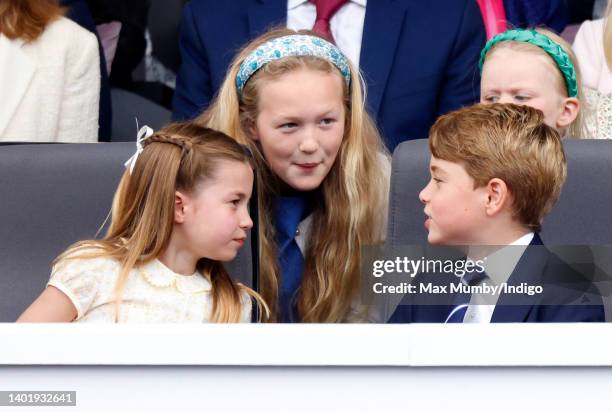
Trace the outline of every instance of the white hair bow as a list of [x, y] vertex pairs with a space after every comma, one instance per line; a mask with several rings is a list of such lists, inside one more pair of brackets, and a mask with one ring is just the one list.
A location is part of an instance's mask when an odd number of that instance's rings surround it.
[[136, 163], [139, 156], [142, 152], [144, 147], [143, 146], [143, 142], [154, 134], [154, 131], [148, 126], [145, 125], [141, 128], [140, 128], [137, 134], [136, 147], [136, 151], [132, 157], [125, 162], [125, 168], [129, 167], [129, 171], [131, 176]]

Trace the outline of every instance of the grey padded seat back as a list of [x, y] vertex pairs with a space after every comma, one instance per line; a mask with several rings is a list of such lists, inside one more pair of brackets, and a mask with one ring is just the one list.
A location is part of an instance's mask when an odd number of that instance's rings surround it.
[[424, 217], [423, 206], [418, 197], [419, 193], [429, 180], [429, 158], [428, 141], [424, 139], [418, 139], [404, 142], [397, 146], [393, 154], [392, 163], [388, 226], [387, 243], [393, 246], [398, 245], [404, 245], [423, 244], [427, 242], [427, 233], [424, 227]]
[[[48, 144], [0, 146], [0, 214], [2, 221], [0, 228], [0, 322], [14, 321], [18, 316], [43, 290], [48, 280], [53, 259], [71, 244], [79, 240], [93, 238], [109, 212], [116, 187], [124, 170], [123, 163], [134, 153], [134, 143], [99, 143], [95, 144]], [[251, 266], [250, 243], [247, 239], [237, 258], [227, 266], [236, 279], [246, 284], [251, 284]]]
[[137, 137], [136, 118], [138, 121], [139, 126], [147, 125], [155, 131], [171, 121], [171, 114], [169, 110], [135, 93], [118, 88], [112, 88], [111, 94], [113, 110], [112, 133], [111, 142], [124, 142], [128, 141], [135, 142]]
[[[612, 140], [566, 140], [564, 144], [568, 165], [568, 176], [560, 198], [550, 213], [546, 216], [541, 235], [545, 243], [551, 245], [612, 245]], [[387, 241], [392, 245], [422, 244], [426, 242], [427, 234], [424, 224], [423, 204], [418, 200], [418, 195], [429, 179], [429, 158], [428, 141], [424, 139], [404, 142], [397, 147], [393, 156]]]

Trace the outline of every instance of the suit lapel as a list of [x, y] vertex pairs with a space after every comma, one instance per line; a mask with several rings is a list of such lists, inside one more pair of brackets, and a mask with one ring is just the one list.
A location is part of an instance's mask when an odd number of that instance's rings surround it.
[[374, 116], [378, 113], [396, 51], [407, 8], [404, 3], [391, 0], [372, 0], [367, 2], [360, 57], [360, 67], [364, 74], [368, 90], [368, 108]]
[[[525, 250], [507, 282], [509, 286], [517, 286], [524, 282], [528, 284], [541, 284], [541, 277], [548, 260], [549, 253], [543, 246], [539, 236], [536, 233], [530, 244]], [[533, 306], [536, 304], [539, 298], [537, 295], [516, 297], [517, 295], [501, 294], [495, 308], [492, 317], [491, 322], [524, 322]], [[517, 298], [521, 304], [517, 304]]]
[[250, 6], [248, 11], [249, 33], [252, 39], [262, 34], [266, 31], [277, 26], [286, 26], [287, 14], [287, 2], [280, 0], [257, 0]]
[[0, 105], [0, 137], [3, 134], [24, 95], [27, 90], [30, 83], [35, 72], [36, 66], [21, 49], [23, 42], [18, 40], [11, 40], [0, 34], [0, 80], [0, 94], [2, 102]]

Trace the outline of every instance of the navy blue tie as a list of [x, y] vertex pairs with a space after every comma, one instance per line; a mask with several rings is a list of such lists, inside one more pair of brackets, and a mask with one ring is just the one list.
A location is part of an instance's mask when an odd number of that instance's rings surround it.
[[304, 268], [304, 258], [295, 239], [296, 234], [299, 223], [309, 214], [306, 198], [301, 196], [293, 196], [291, 197], [278, 197], [274, 203], [274, 222], [276, 230], [276, 240], [278, 251], [279, 266], [281, 271], [279, 293], [279, 321], [284, 323], [300, 321], [295, 298], [302, 280]]
[[[445, 323], [463, 323], [463, 320], [468, 308], [471, 297], [471, 293], [459, 293], [453, 297], [453, 304], [455, 305], [447, 317]], [[466, 272], [459, 282], [461, 282], [470, 286], [474, 286], [485, 280], [489, 276], [484, 272], [478, 272], [475, 271], [471, 272]]]

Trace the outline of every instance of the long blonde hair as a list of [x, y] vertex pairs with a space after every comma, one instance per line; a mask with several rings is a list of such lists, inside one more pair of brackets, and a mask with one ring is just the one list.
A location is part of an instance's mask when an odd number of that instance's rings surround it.
[[[297, 300], [298, 313], [302, 322], [337, 322], [347, 320], [359, 288], [361, 246], [381, 242], [386, 224], [389, 179], [388, 172], [389, 158], [376, 127], [364, 108], [364, 97], [359, 72], [351, 65], [351, 87], [342, 82], [346, 112], [344, 136], [335, 163], [317, 191], [320, 198], [312, 213], [312, 224], [305, 254], [305, 269]], [[259, 147], [248, 133], [254, 126], [258, 113], [258, 92], [262, 83], [299, 69], [316, 70], [341, 76], [339, 70], [331, 63], [323, 59], [305, 56], [284, 58], [268, 63], [253, 75], [246, 84], [239, 99], [235, 83], [236, 75], [242, 62], [255, 48], [269, 40], [299, 33], [288, 29], [275, 29], [257, 38], [240, 51], [232, 63], [224, 81], [211, 107], [196, 120], [209, 127], [223, 131], [243, 144], [248, 144], [253, 151], [257, 167], [258, 196], [259, 200], [261, 289], [262, 296], [271, 308], [271, 321], [277, 320], [278, 308], [279, 270], [274, 227], [272, 223], [272, 203], [280, 188], [281, 183], [271, 170]], [[299, 31], [300, 34], [316, 35], [311, 32]]]
[[[116, 287], [116, 321], [119, 321], [119, 311], [123, 292], [129, 273], [133, 268], [147, 263], [158, 257], [168, 245], [173, 228], [175, 194], [177, 190], [191, 192], [204, 179], [211, 178], [220, 160], [231, 160], [246, 163], [252, 166], [251, 160], [240, 145], [222, 133], [190, 123], [177, 123], [168, 125], [144, 141], [144, 148], [131, 174], [128, 169], [124, 172], [114, 197], [111, 211], [112, 221], [106, 234], [101, 240], [88, 240], [77, 242], [55, 260], [54, 265], [60, 265], [67, 260], [93, 258], [103, 256], [112, 258], [120, 262], [121, 268]], [[241, 290], [261, 301], [258, 295], [248, 288], [233, 281], [220, 262], [203, 258], [197, 262], [197, 270], [211, 282], [213, 303], [211, 322], [238, 322], [241, 317]]]
[[[577, 117], [567, 130], [569, 136], [579, 138], [585, 136], [584, 119], [585, 113], [588, 109], [587, 103], [583, 92], [581, 72], [575, 54], [572, 49], [571, 45], [562, 38], [550, 30], [542, 28], [535, 28], [534, 30], [539, 33], [546, 36], [559, 45], [569, 57], [575, 69], [577, 84], [579, 107]], [[562, 95], [568, 97], [568, 91], [564, 76], [561, 72], [556, 63], [548, 53], [541, 48], [530, 43], [510, 40], [499, 43], [493, 46], [486, 55], [486, 58], [490, 57], [498, 50], [506, 49], [538, 55], [544, 56], [555, 69], [557, 88]]]

